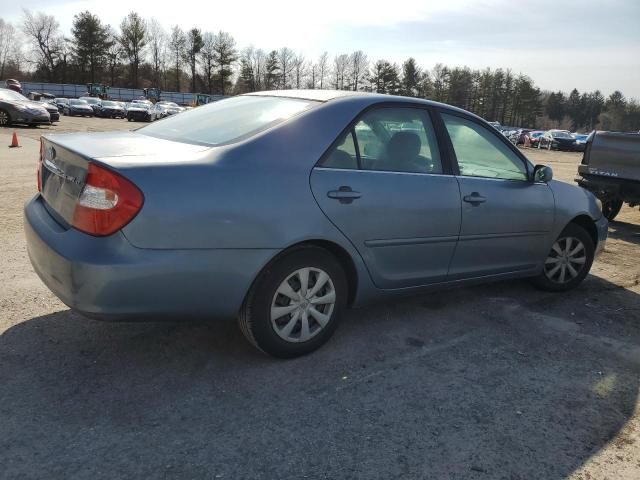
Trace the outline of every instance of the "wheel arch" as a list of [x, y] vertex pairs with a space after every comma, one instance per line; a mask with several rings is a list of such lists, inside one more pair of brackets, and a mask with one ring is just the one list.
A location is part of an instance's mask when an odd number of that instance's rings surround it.
[[314, 247], [321, 248], [327, 251], [335, 257], [343, 268], [347, 279], [348, 294], [347, 303], [349, 307], [353, 305], [358, 289], [358, 273], [353, 259], [346, 249], [333, 241], [322, 239], [308, 239], [293, 244], [274, 255], [260, 270], [251, 283], [245, 294], [243, 302], [243, 305], [258, 280], [268, 269], [282, 258], [295, 250], [306, 247]]
[[573, 218], [567, 225], [574, 224], [582, 228], [587, 231], [593, 242], [594, 248], [596, 248], [598, 244], [598, 231], [594, 221], [589, 215], [585, 214], [581, 214]]

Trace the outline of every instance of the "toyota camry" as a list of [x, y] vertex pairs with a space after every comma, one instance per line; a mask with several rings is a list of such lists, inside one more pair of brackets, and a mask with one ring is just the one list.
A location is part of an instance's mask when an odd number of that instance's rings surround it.
[[292, 357], [314, 351], [333, 334], [345, 309], [394, 295], [424, 292], [450, 286], [526, 277], [542, 288], [560, 292], [580, 285], [606, 240], [607, 224], [593, 195], [581, 188], [553, 180], [551, 168], [533, 164], [499, 132], [479, 117], [454, 107], [419, 99], [360, 93], [314, 90], [266, 92], [241, 95], [206, 105], [129, 132], [83, 133], [43, 136], [37, 178], [38, 193], [25, 207], [25, 225], [29, 256], [39, 277], [66, 305], [88, 316], [108, 319], [177, 317], [236, 318], [247, 339], [261, 350], [278, 357]]

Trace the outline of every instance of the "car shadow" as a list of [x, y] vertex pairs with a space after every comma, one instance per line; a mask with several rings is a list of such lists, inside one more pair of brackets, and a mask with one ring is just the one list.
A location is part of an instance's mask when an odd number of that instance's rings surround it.
[[640, 224], [629, 223], [622, 221], [615, 220], [609, 223], [609, 236], [612, 238], [622, 240], [631, 243], [640, 244]]
[[0, 461], [8, 478], [47, 477], [260, 478], [564, 478], [611, 442], [633, 442], [625, 430], [637, 403], [640, 362], [639, 295], [596, 277], [589, 277], [580, 289], [561, 295], [536, 291], [523, 281], [441, 292], [350, 311], [336, 336], [317, 353], [287, 362], [266, 357], [248, 345], [234, 322], [187, 322], [109, 323], [88, 320], [68, 310], [34, 318], [11, 327], [0, 336]]

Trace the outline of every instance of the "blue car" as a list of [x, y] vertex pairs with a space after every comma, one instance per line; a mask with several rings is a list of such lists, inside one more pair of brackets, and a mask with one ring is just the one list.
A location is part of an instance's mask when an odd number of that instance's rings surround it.
[[377, 299], [459, 285], [527, 277], [546, 290], [563, 291], [576, 287], [584, 279], [606, 239], [607, 223], [594, 196], [581, 188], [553, 180], [550, 167], [532, 165], [506, 138], [482, 119], [457, 108], [420, 99], [351, 92], [313, 90], [252, 93], [214, 102], [132, 131], [44, 136], [42, 142], [37, 195], [24, 207], [28, 254], [39, 277], [66, 305], [88, 316], [108, 319], [177, 317], [238, 318], [242, 330], [252, 344], [273, 356], [292, 357], [312, 352], [331, 337], [345, 309]]

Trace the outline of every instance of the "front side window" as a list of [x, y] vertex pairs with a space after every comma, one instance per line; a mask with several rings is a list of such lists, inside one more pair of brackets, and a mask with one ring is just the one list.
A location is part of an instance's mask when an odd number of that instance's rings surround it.
[[454, 149], [461, 175], [466, 176], [528, 181], [527, 169], [524, 162], [513, 152], [493, 133], [483, 126], [472, 121], [453, 115], [441, 114]]

